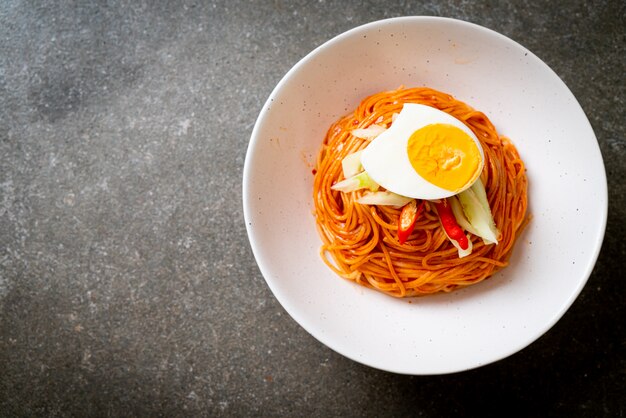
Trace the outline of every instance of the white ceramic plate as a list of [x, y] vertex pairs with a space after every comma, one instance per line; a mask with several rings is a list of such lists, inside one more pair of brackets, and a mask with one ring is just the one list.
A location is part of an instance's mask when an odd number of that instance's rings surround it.
[[[495, 32], [467, 22], [437, 17], [405, 17], [374, 22], [351, 30], [320, 46], [295, 65], [277, 85], [263, 108], [254, 127], [245, 162], [243, 182], [244, 215], [251, 246], [260, 269], [274, 295], [290, 315], [313, 336], [332, 349], [352, 359], [375, 368], [406, 374], [441, 374], [465, 370], [493, 362], [521, 350], [546, 332], [569, 308], [588, 279], [598, 255], [604, 235], [607, 215], [606, 175], [597, 141], [585, 114], [568, 88], [546, 64], [519, 44]], [[427, 86], [444, 91], [486, 113], [501, 134], [512, 138], [526, 164], [529, 180], [529, 209], [534, 217], [517, 244], [508, 267], [485, 282], [456, 292], [412, 299], [396, 299], [336, 277], [319, 258], [320, 239], [314, 224], [312, 194], [312, 168], [323, 137], [331, 122], [355, 108], [366, 95], [401, 86]]]

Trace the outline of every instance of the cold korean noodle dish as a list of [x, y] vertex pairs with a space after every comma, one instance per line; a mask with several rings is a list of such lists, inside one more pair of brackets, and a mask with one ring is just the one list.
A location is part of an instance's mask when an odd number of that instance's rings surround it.
[[524, 164], [512, 142], [499, 134], [485, 115], [448, 94], [428, 88], [403, 88], [377, 93], [363, 100], [354, 112], [342, 117], [330, 126], [318, 155], [314, 172], [314, 197], [316, 222], [323, 244], [320, 251], [325, 263], [341, 277], [396, 297], [409, 297], [450, 291], [481, 282], [506, 266], [516, 241], [527, 222], [527, 180]]

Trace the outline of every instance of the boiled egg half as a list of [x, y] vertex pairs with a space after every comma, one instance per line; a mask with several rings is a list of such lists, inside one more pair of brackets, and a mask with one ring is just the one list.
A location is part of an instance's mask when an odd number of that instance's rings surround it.
[[484, 166], [484, 152], [475, 134], [464, 124], [454, 117], [433, 107], [413, 103], [405, 104], [391, 127], [380, 134], [366, 147], [361, 156], [362, 166], [372, 179], [389, 191], [407, 197], [432, 200], [444, 198], [457, 194], [470, 187], [479, 177]]

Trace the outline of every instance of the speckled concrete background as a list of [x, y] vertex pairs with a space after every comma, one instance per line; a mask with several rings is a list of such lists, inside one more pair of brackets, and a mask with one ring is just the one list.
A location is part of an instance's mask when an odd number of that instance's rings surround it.
[[[178, 2], [36, 2], [11, 0], [0, 3], [0, 416], [438, 416], [489, 415], [507, 411], [515, 415], [624, 416], [626, 395], [624, 260], [626, 256], [626, 157], [624, 99], [626, 9], [622, 1], [502, 2], [490, 1], [358, 2], [354, 1]], [[503, 33], [535, 52], [563, 78], [585, 109], [598, 138], [607, 169], [610, 205], [606, 239], [597, 266], [578, 300], [558, 324], [530, 347], [507, 359], [474, 371], [435, 377], [399, 376], [367, 368], [340, 356], [314, 340], [287, 315], [272, 296], [253, 259], [244, 228], [241, 200], [241, 174], [250, 131], [263, 102], [286, 71], [310, 50], [339, 33], [369, 21], [404, 15], [439, 15], [469, 20]]]

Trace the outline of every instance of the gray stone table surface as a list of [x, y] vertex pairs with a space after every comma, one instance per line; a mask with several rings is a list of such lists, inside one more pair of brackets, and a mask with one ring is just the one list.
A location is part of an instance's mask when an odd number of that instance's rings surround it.
[[[335, 1], [59, 1], [44, 2], [7, 0], [0, 3], [0, 416], [480, 416], [509, 412], [521, 416], [625, 416], [626, 393], [624, 263], [626, 256], [626, 229], [624, 92], [626, 8], [623, 1]], [[605, 241], [595, 269], [577, 301], [552, 329], [529, 347], [506, 359], [475, 370], [445, 376], [403, 376], [375, 370], [347, 359], [319, 343], [289, 317], [273, 296], [260, 273], [248, 244], [243, 217], [241, 183], [245, 153], [255, 119], [275, 84], [304, 55], [331, 37], [369, 21], [404, 15], [435, 15], [463, 19], [491, 28], [521, 43], [545, 61], [566, 83], [582, 105], [596, 133], [607, 170], [610, 205]]]

